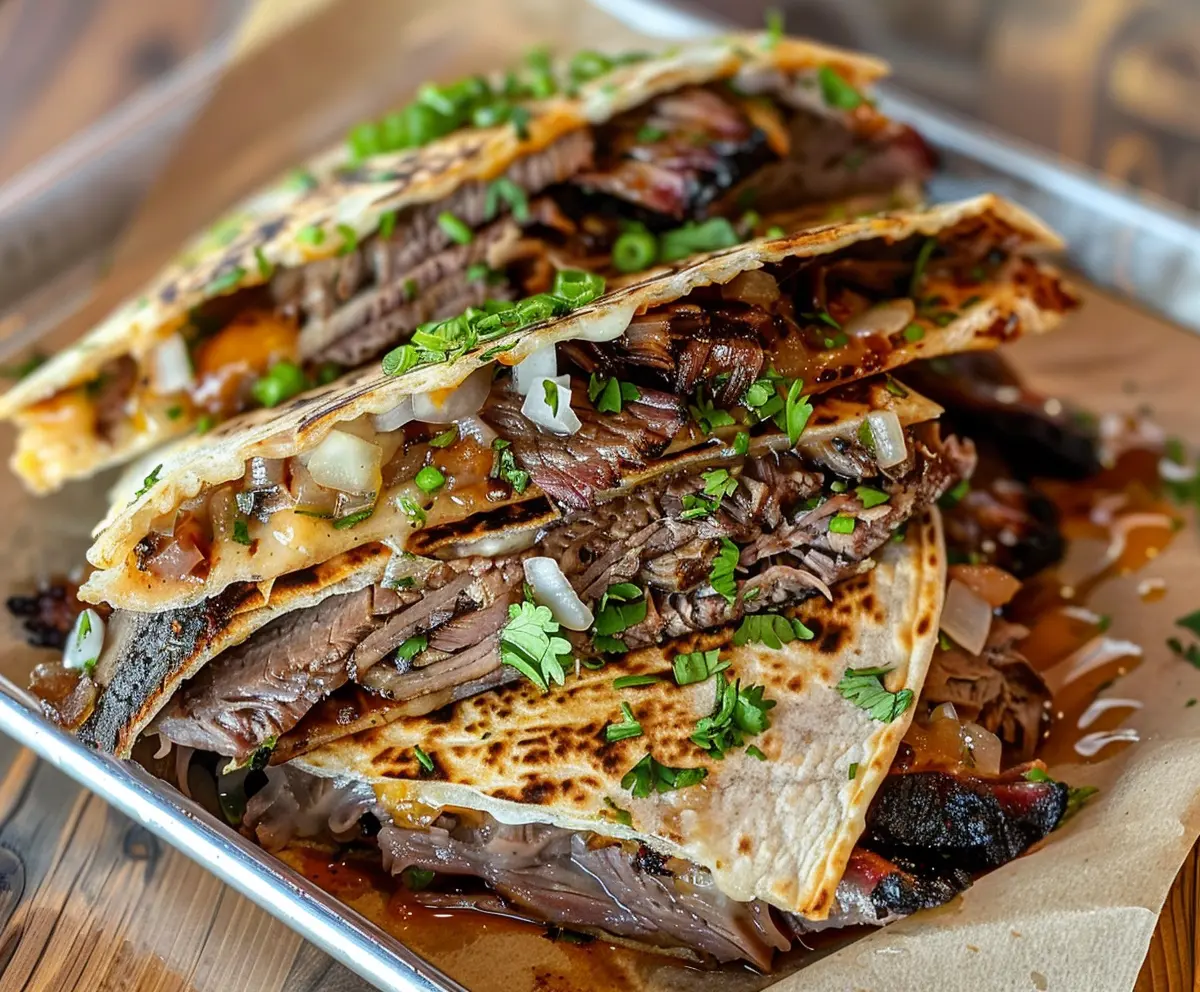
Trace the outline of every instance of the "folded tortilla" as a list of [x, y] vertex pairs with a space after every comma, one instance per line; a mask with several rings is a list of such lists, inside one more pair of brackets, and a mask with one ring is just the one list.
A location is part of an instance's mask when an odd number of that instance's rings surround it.
[[[372, 588], [384, 589], [421, 576], [434, 564], [375, 541], [265, 583], [238, 583], [194, 605], [154, 613], [119, 610], [110, 617], [104, 648], [95, 671], [96, 698], [77, 734], [89, 746], [128, 757], [143, 732], [157, 732], [167, 740], [244, 759], [270, 738], [277, 738], [278, 761], [337, 737], [408, 715], [425, 713], [517, 674], [498, 672], [498, 660], [482, 661], [479, 673], [440, 675], [456, 658], [424, 663], [424, 684], [397, 695], [358, 687], [366, 674], [360, 664], [344, 687], [340, 684], [353, 643], [318, 672], [310, 671], [326, 640], [300, 651], [283, 639], [257, 644], [255, 634], [277, 621], [308, 629], [307, 615], [323, 628], [337, 626], [336, 615], [354, 611], [330, 602], [331, 615], [318, 617], [319, 605]], [[814, 469], [831, 461], [845, 472], [854, 470], [836, 450], [854, 442], [869, 414], [888, 411], [909, 431], [937, 419], [942, 408], [896, 383], [878, 378], [817, 397], [796, 452]], [[562, 528], [583, 527], [583, 520], [548, 505], [545, 498], [528, 489], [521, 497], [494, 504], [489, 514], [444, 521], [439, 536], [419, 546], [422, 553], [463, 560], [485, 555], [501, 559], [530, 553]], [[708, 468], [737, 463], [727, 446], [696, 447], [656, 459], [650, 467], [622, 482], [636, 493], [664, 477], [694, 476]], [[756, 442], [747, 454], [774, 457], [769, 438]], [[253, 670], [258, 654], [275, 662], [271, 672]], [[352, 636], [360, 642], [382, 624], [382, 620]], [[217, 661], [212, 678], [196, 678], [203, 668]], [[925, 499], [933, 499], [941, 488], [929, 490]], [[853, 562], [839, 569], [853, 572]]]
[[[663, 184], [625, 182], [617, 173], [594, 170], [592, 130], [666, 94], [734, 79], [742, 96], [723, 90], [720, 99], [736, 103], [756, 138], [744, 149], [713, 135], [715, 190], [764, 164], [760, 214], [802, 188], [788, 168], [789, 137], [783, 112], [755, 100], [775, 94], [793, 116], [804, 114], [830, 129], [847, 162], [839, 181], [829, 180], [823, 162], [799, 163], [813, 178], [800, 202], [847, 199], [855, 211], [887, 204], [893, 192], [909, 203], [929, 168], [929, 156], [911, 130], [888, 122], [860, 94], [886, 70], [881, 62], [805, 41], [736, 35], [615, 67], [562, 95], [527, 104], [528, 122], [463, 129], [417, 149], [354, 160], [341, 144], [241, 203], [194, 241], [135, 298], [0, 398], [0, 417], [15, 421], [20, 431], [12, 466], [29, 488], [41, 493], [125, 460], [253, 404], [249, 386], [279, 361], [299, 363], [313, 380], [326, 374], [325, 360], [355, 368], [429, 319], [445, 317], [509, 290], [466, 272], [499, 267], [524, 251], [514, 213], [526, 213], [525, 198], [577, 176], [586, 188], [640, 208], [644, 191]], [[675, 225], [704, 215], [710, 204], [704, 199], [673, 218]], [[842, 102], [822, 94], [832, 78]], [[693, 124], [707, 117], [702, 106], [690, 114]], [[509, 184], [498, 197], [496, 180]], [[813, 126], [805, 134], [829, 136]]]
[[[395, 377], [371, 368], [292, 400], [278, 410], [253, 411], [166, 451], [130, 504], [114, 506], [98, 529], [87, 559], [97, 568], [80, 591], [81, 599], [143, 612], [196, 604], [236, 582], [263, 582], [323, 562], [354, 548], [385, 540], [400, 548], [427, 538], [445, 521], [463, 517], [462, 499], [476, 498], [491, 485], [484, 466], [463, 473], [476, 489], [450, 498], [450, 488], [429, 499], [407, 475], [381, 487], [370, 513], [332, 520], [311, 515], [295, 504], [272, 513], [268, 523], [249, 522], [244, 533], [222, 516], [205, 532], [194, 516], [222, 491], [225, 507], [252, 482], [247, 473], [308, 456], [337, 429], [395, 449], [402, 441], [372, 420], [422, 396], [430, 403], [448, 403], [447, 391], [469, 387], [468, 376], [497, 362], [511, 367], [548, 346], [579, 342], [613, 351], [602, 360], [629, 363], [626, 332], [634, 319], [647, 320], [680, 300], [704, 309], [708, 286], [739, 288], [738, 277], [761, 270], [788, 280], [819, 262], [829, 271], [887, 272], [887, 285], [872, 296], [850, 289], [838, 299], [847, 306], [846, 329], [831, 337], [820, 314], [798, 313], [795, 333], [755, 352], [760, 369], [772, 364], [783, 375], [802, 379], [805, 392], [816, 393], [923, 358], [962, 351], [989, 349], [1025, 334], [1050, 330], [1077, 299], [1058, 273], [1021, 252], [1057, 247], [1057, 238], [1030, 215], [998, 198], [987, 196], [922, 212], [888, 215], [753, 243], [674, 266], [624, 286], [553, 322], [475, 344], [456, 359], [421, 365]], [[156, 554], [180, 568], [194, 562], [184, 575], [154, 565]], [[683, 414], [675, 397], [673, 418], [668, 433], [681, 430]], [[796, 346], [802, 334], [819, 335], [815, 349]], [[587, 407], [586, 387], [576, 384], [575, 407]], [[961, 252], [981, 261], [964, 276]]]
[[[482, 810], [503, 823], [545, 823], [635, 841], [706, 867], [721, 892], [736, 900], [760, 899], [782, 910], [819, 920], [828, 914], [872, 797], [886, 775], [911, 718], [911, 706], [887, 722], [875, 719], [836, 689], [848, 669], [883, 669], [887, 691], [919, 694], [936, 640], [946, 571], [937, 510], [884, 552], [874, 570], [842, 584], [833, 603], [811, 599], [794, 613], [817, 636], [772, 649], [758, 643], [734, 647], [730, 629], [666, 648], [632, 652], [617, 666], [582, 671], [546, 696], [524, 683], [459, 703], [436, 719], [408, 718], [338, 741], [293, 760], [301, 769], [324, 776], [353, 778], [377, 785], [386, 803]], [[690, 740], [698, 721], [714, 712], [715, 680], [680, 687], [672, 677], [672, 659], [678, 652], [717, 649], [730, 666], [725, 676], [765, 688], [764, 697], [775, 701], [768, 730], [752, 739], [763, 760], [738, 748], [716, 761]], [[626, 776], [646, 753], [667, 767], [703, 769], [704, 779], [690, 787], [635, 797]], [[613, 743], [605, 741], [603, 727], [621, 720], [620, 703], [628, 703], [644, 734]], [[655, 684], [614, 689], [614, 674], [657, 676]]]

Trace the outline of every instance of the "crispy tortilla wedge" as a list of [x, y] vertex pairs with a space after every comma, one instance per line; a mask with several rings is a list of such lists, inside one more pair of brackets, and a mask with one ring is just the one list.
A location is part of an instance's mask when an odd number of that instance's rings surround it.
[[[116, 611], [109, 623], [106, 643], [93, 676], [98, 691], [89, 715], [77, 733], [91, 747], [128, 757], [138, 738], [175, 694], [210, 662], [253, 637], [257, 631], [288, 614], [314, 607], [327, 599], [385, 583], [390, 563], [394, 572], [404, 568], [405, 559], [383, 543], [369, 543], [266, 583], [240, 583], [194, 605], [158, 612]], [[914, 392], [876, 378], [818, 397], [798, 451], [819, 464], [837, 439], [854, 439], [869, 412], [891, 411], [906, 429], [937, 419], [942, 408]], [[500, 538], [527, 545], [562, 521], [562, 514], [533, 489], [493, 507], [489, 514], [446, 521], [438, 527], [416, 532], [422, 541], [413, 549], [426, 556], [461, 557], [484, 553], [483, 544]], [[343, 691], [316, 702], [311, 718], [280, 742], [279, 759], [353, 731], [444, 705], [463, 691], [457, 686], [398, 702], [378, 693]], [[730, 448], [719, 444], [664, 457], [625, 482], [629, 486], [644, 485], [661, 476], [691, 471], [728, 461]], [[770, 446], [757, 442], [751, 453], [771, 451]]]
[[[919, 300], [896, 300], [916, 316], [910, 325], [883, 333], [844, 333], [817, 350], [794, 347], [801, 337], [786, 337], [764, 355], [784, 374], [804, 379], [806, 392], [819, 392], [923, 358], [981, 349], [1052, 328], [1077, 299], [1058, 273], [1018, 252], [1057, 247], [1057, 238], [1029, 214], [998, 198], [987, 196], [922, 212], [881, 216], [750, 244], [680, 264], [618, 289], [558, 320], [467, 351], [456, 360], [420, 366], [394, 378], [371, 368], [291, 401], [278, 410], [252, 412], [168, 450], [130, 504], [115, 506], [98, 528], [88, 558], [97, 569], [81, 590], [82, 599], [142, 611], [194, 604], [239, 581], [263, 581], [331, 559], [349, 549], [385, 539], [404, 547], [417, 532], [463, 516], [465, 492], [430, 497], [403, 477], [377, 491], [372, 512], [347, 521], [316, 518], [298, 507], [278, 509], [262, 527], [252, 524], [244, 541], [226, 521], [197, 522], [196, 513], [210, 513], [218, 493], [229, 507], [254, 459], [302, 461], [336, 429], [361, 433], [371, 443], [403, 446], [394, 433], [380, 432], [371, 420], [421, 393], [437, 404], [472, 374], [498, 361], [512, 366], [548, 345], [574, 341], [617, 343], [635, 316], [692, 297], [701, 305], [706, 286], [726, 286], [745, 273], [762, 270], [787, 280], [811, 263], [872, 265], [881, 253], [892, 253], [893, 282], [918, 284]], [[963, 246], [990, 259], [992, 275], [965, 285], [938, 269], [938, 252], [952, 253]], [[157, 548], [172, 549], [190, 527], [186, 575], [152, 565]], [[479, 462], [462, 476], [481, 494], [491, 484]], [[587, 406], [586, 383], [576, 386], [575, 405]], [[819, 331], [817, 315], [799, 315]], [[857, 293], [859, 310], [873, 300]]]
[[[547, 697], [527, 682], [459, 703], [435, 718], [408, 718], [334, 742], [294, 760], [303, 769], [323, 776], [356, 778], [375, 784], [385, 801], [483, 810], [505, 823], [546, 823], [638, 841], [709, 868], [720, 891], [737, 900], [761, 899], [783, 910], [819, 920], [827, 915], [873, 794], [886, 775], [913, 713], [911, 706], [889, 722], [879, 722], [836, 690], [847, 669], [886, 669], [886, 689], [919, 694], [936, 640], [946, 569], [936, 509], [882, 554], [876, 569], [840, 585], [833, 603], [812, 599], [794, 612], [817, 636], [773, 650], [753, 643], [733, 648], [731, 630], [626, 656], [620, 665], [574, 675]], [[713, 713], [715, 680], [680, 687], [672, 677], [672, 657], [680, 651], [714, 649], [731, 665], [725, 675], [765, 688], [764, 697], [775, 701], [769, 730], [753, 738], [765, 761], [737, 748], [717, 762], [689, 739], [699, 720]], [[646, 753], [669, 768], [703, 768], [704, 780], [686, 788], [634, 797], [625, 777]], [[621, 720], [620, 703], [628, 703], [644, 734], [614, 743], [605, 742], [604, 726]], [[655, 684], [616, 690], [613, 674], [657, 676]], [[417, 748], [430, 759], [423, 767]]]
[[[460, 250], [451, 279], [440, 269], [406, 280], [407, 268], [396, 272], [389, 307], [409, 306], [406, 328], [444, 314], [444, 303], [462, 297], [467, 267], [492, 263], [492, 248], [517, 236], [502, 230], [511, 203], [485, 210], [486, 185], [499, 177], [532, 193], [583, 168], [591, 156], [589, 130], [663, 94], [736, 76], [754, 93], [762, 87], [806, 84], [811, 97], [795, 95], [796, 105], [821, 107], [817, 70], [828, 69], [856, 91], [867, 89], [887, 68], [876, 60], [804, 41], [745, 35], [727, 37], [615, 68], [565, 94], [526, 104], [528, 122], [463, 129], [414, 150], [373, 155], [358, 163], [342, 143], [247, 199], [188, 245], [147, 287], [88, 334], [0, 397], [0, 417], [14, 420], [20, 430], [12, 467], [32, 490], [42, 493], [153, 448], [247, 402], [244, 387], [235, 403], [233, 382], [251, 349], [261, 358], [260, 376], [271, 361], [317, 362], [332, 333], [323, 315], [297, 327], [284, 299], [304, 308], [299, 283], [356, 279], [338, 269], [342, 259], [376, 236], [401, 248], [440, 220], [437, 207], [451, 200], [465, 215], [474, 210], [493, 226]], [[239, 326], [245, 333], [228, 347], [197, 350], [214, 324]], [[562, 144], [551, 165], [526, 178], [520, 164]], [[356, 365], [379, 348], [364, 345], [330, 355], [344, 365]], [[375, 305], [363, 296], [343, 301], [365, 312]], [[196, 377], [188, 382], [188, 348]], [[864, 104], [860, 112], [885, 120]]]

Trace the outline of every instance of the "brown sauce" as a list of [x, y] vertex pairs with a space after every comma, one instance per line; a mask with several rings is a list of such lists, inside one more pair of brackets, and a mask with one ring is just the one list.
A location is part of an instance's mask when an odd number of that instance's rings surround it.
[[[1086, 609], [1092, 594], [1105, 583], [1137, 572], [1155, 560], [1168, 545], [1183, 522], [1160, 495], [1157, 469], [1158, 453], [1138, 449], [1124, 453], [1114, 467], [1083, 483], [1046, 482], [1042, 487], [1058, 507], [1064, 537], [1070, 542], [1106, 543], [1107, 556], [1098, 560], [1095, 573], [1066, 586], [1056, 568], [1026, 583], [1008, 614], [1031, 629], [1019, 646], [1025, 657], [1043, 676], [1052, 694], [1049, 726], [1038, 755], [1049, 764], [1100, 762], [1138, 741], [1137, 731], [1124, 724], [1142, 708], [1142, 701], [1120, 693], [1121, 678], [1142, 664], [1141, 648], [1106, 633], [1110, 619]], [[1139, 599], [1151, 603], [1165, 595], [1165, 583], [1148, 579], [1139, 584]]]

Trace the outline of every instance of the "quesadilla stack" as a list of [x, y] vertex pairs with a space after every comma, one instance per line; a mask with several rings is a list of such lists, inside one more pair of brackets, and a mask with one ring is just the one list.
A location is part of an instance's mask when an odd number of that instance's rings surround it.
[[[170, 740], [243, 759], [293, 730], [311, 706], [330, 694], [344, 731], [442, 704], [521, 673], [503, 662], [507, 612], [522, 598], [528, 557], [552, 559], [544, 582], [575, 601], [580, 633], [587, 631], [611, 588], [640, 578], [643, 590], [619, 614], [640, 620], [580, 641], [594, 658], [735, 622], [770, 605], [786, 605], [870, 567], [874, 551], [972, 469], [971, 447], [937, 432], [938, 407], [883, 374], [915, 358], [979, 348], [1050, 327], [1073, 301], [1057, 274], [1019, 252], [1054, 243], [1036, 221], [1001, 201], [985, 198], [920, 214], [887, 216], [748, 245], [692, 261], [600, 296], [597, 277], [560, 272], [559, 294], [493, 306], [426, 328], [377, 367], [291, 401], [279, 411], [255, 411], [175, 446], [102, 521], [88, 557], [95, 570], [80, 590], [81, 600], [116, 607], [98, 662], [65, 697], [60, 716], [90, 744], [125, 755], [150, 723]], [[571, 312], [558, 321], [521, 326], [557, 308]], [[535, 679], [559, 674], [553, 657], [545, 657]], [[159, 712], [186, 679], [195, 680], [169, 709]]]
[[616, 277], [825, 217], [916, 203], [933, 158], [915, 132], [880, 115], [866, 94], [886, 67], [872, 59], [773, 35], [734, 36], [655, 57], [581, 54], [559, 67], [537, 52], [518, 73], [423, 87], [413, 104], [354, 129], [349, 140], [244, 202], [197, 239], [135, 299], [125, 304], [89, 335], [30, 375], [0, 399], [0, 413], [20, 430], [13, 468], [32, 491], [47, 491], [256, 406], [270, 407], [378, 357], [430, 319], [444, 319], [489, 299], [514, 300], [550, 290], [555, 268], [574, 267]]
[[[618, 938], [704, 961], [746, 960], [764, 968], [801, 933], [887, 919], [948, 900], [975, 872], [1012, 858], [1060, 822], [1066, 787], [1016, 776], [963, 778], [932, 770], [888, 777], [937, 641], [946, 568], [936, 501], [973, 472], [973, 444], [939, 430], [940, 407], [897, 379], [909, 361], [982, 349], [1052, 328], [1077, 299], [1058, 274], [1035, 257], [1058, 240], [1028, 214], [992, 196], [921, 212], [880, 214], [676, 262], [607, 290], [594, 272], [558, 270], [551, 291], [515, 301], [494, 300], [419, 329], [378, 364], [268, 410], [250, 411], [176, 445], [125, 490], [97, 529], [81, 598], [90, 603], [66, 646], [73, 677], [44, 665], [33, 681], [51, 713], [88, 745], [128, 757], [142, 737], [186, 773], [196, 751], [215, 756], [225, 808], [269, 846], [361, 836], [412, 889], [436, 873], [483, 880], [484, 890], [433, 885], [425, 897]], [[928, 816], [955, 802], [987, 811], [987, 846], [928, 836]]]

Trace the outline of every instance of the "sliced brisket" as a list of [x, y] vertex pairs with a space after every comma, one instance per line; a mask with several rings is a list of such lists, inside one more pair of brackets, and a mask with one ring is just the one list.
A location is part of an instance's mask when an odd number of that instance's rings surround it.
[[595, 503], [601, 492], [615, 487], [624, 473], [644, 469], [650, 460], [661, 454], [685, 423], [686, 413], [676, 395], [651, 389], [641, 389], [639, 400], [624, 404], [619, 414], [598, 413], [588, 400], [586, 384], [576, 379], [572, 384], [572, 407], [582, 423], [580, 430], [567, 438], [543, 433], [521, 413], [523, 399], [513, 388], [493, 390], [479, 416], [509, 442], [519, 463], [539, 487], [564, 508], [583, 509]]
[[316, 606], [281, 616], [246, 641], [211, 662], [179, 692], [157, 718], [156, 729], [176, 743], [240, 758], [248, 757], [265, 739], [285, 733], [320, 699], [347, 681], [346, 659], [356, 645], [379, 622], [372, 611], [372, 588], [350, 594], [331, 597]]

